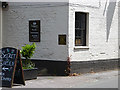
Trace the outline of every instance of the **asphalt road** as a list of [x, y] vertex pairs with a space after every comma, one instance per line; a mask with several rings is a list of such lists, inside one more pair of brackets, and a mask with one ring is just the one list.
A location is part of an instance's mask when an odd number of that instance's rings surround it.
[[113, 78], [105, 80], [100, 80], [95, 83], [86, 84], [80, 87], [81, 86], [76, 86], [77, 89], [77, 87], [80, 88], [87, 88], [85, 87], [90, 88], [118, 88], [118, 78], [114, 77]]
[[13, 87], [14, 88], [118, 88], [118, 70], [114, 70], [110, 71], [106, 71], [97, 73], [90, 73], [84, 74], [77, 76], [58, 76], [60, 77], [56, 76], [41, 76], [34, 80], [31, 80], [25, 81], [26, 85], [25, 86], [21, 85], [16, 86], [15, 84]]

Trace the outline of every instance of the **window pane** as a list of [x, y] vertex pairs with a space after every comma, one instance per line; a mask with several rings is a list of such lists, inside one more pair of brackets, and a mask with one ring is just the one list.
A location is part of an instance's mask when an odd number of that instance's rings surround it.
[[81, 43], [81, 39], [76, 39], [75, 42], [76, 45], [80, 45]]
[[82, 46], [80, 45], [85, 46], [86, 44], [86, 13], [76, 12], [75, 15], [75, 45], [79, 45]]
[[81, 37], [81, 30], [76, 30], [75, 33], [75, 37], [79, 37], [77, 36]]

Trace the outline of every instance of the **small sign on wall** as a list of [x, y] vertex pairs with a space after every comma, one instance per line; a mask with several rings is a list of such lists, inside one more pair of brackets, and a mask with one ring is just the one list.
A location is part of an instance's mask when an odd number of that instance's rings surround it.
[[29, 41], [32, 42], [40, 42], [40, 20], [30, 20], [29, 23]]
[[58, 35], [58, 44], [61, 45], [66, 45], [66, 35]]

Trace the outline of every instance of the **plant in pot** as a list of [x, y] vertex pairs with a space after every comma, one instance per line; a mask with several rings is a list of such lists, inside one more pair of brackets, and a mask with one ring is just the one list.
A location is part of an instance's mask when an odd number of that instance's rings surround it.
[[24, 56], [24, 59], [22, 61], [23, 66], [24, 76], [25, 80], [34, 79], [38, 78], [37, 77], [37, 68], [35, 68], [35, 64], [32, 62], [30, 58], [33, 56], [36, 46], [34, 42], [32, 45], [26, 44], [26, 45], [22, 47], [21, 54], [23, 58]]

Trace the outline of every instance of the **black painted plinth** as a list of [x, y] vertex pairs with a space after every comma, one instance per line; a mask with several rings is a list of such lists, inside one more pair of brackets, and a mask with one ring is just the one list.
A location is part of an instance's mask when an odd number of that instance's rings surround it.
[[104, 71], [109, 70], [118, 69], [118, 59], [113, 59], [111, 60], [102, 60], [88, 61], [75, 62], [71, 62], [71, 72], [69, 73], [79, 73], [84, 74], [82, 73], [96, 72]]
[[[79, 62], [75, 61], [73, 62], [72, 60], [70, 63], [70, 70], [71, 68], [70, 72], [71, 74], [74, 73], [82, 73], [80, 74], [84, 73], [88, 73], [92, 71], [95, 72], [103, 71], [108, 70], [118, 69], [118, 61], [120, 60], [116, 59], [110, 59], [106, 60], [101, 60], [85, 61], [77, 61]], [[45, 76], [48, 75], [46, 76], [50, 75], [57, 76], [55, 75], [60, 76], [67, 75], [65, 71], [67, 68], [67, 61], [54, 61], [50, 60], [52, 61], [48, 60], [32, 60], [32, 63], [33, 61], [38, 69], [38, 75], [43, 76], [41, 75]]]
[[43, 76], [52, 76], [50, 75], [55, 76], [57, 75], [58, 76], [65, 76], [66, 75], [65, 71], [67, 67], [67, 61], [54, 61], [50, 60], [52, 61], [48, 60], [31, 60], [34, 64], [35, 62], [35, 65], [38, 69], [38, 75]]

